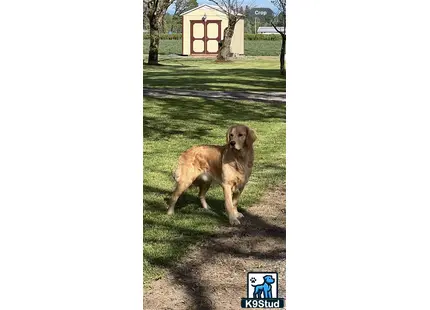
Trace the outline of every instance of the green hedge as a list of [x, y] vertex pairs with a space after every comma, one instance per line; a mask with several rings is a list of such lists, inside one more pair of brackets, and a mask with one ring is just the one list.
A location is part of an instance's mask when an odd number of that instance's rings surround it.
[[244, 37], [245, 40], [258, 40], [258, 41], [262, 40], [266, 40], [273, 41], [280, 40], [282, 39], [281, 35], [277, 34], [252, 34], [246, 33]]
[[[182, 38], [182, 34], [180, 33], [176, 33], [178, 34], [160, 34], [160, 39], [163, 40], [181, 40]], [[143, 38], [144, 39], [150, 39], [150, 37], [149, 33], [144, 33]]]
[[[250, 34], [246, 33], [244, 36], [245, 41], [246, 40], [256, 40], [260, 41], [261, 40], [265, 40], [274, 41], [281, 40], [281, 36], [278, 34]], [[176, 34], [160, 34], [160, 39], [163, 40], [181, 40], [182, 38], [182, 34], [178, 33]], [[143, 36], [143, 39], [148, 39], [150, 38], [149, 33], [145, 33]]]

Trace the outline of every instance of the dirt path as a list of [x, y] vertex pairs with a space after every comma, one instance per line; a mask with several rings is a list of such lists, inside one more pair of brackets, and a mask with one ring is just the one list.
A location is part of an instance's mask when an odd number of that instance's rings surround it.
[[203, 91], [195, 90], [189, 90], [169, 88], [143, 88], [143, 95], [148, 96], [167, 98], [180, 96], [195, 97], [200, 97], [210, 99], [223, 98], [221, 99], [241, 100], [256, 101], [265, 103], [270, 104], [285, 104], [286, 100], [286, 96], [285, 92], [262, 92], [240, 91], [213, 91], [207, 90]]
[[191, 249], [186, 257], [173, 268], [169, 270], [165, 277], [154, 282], [149, 290], [144, 292], [144, 310], [151, 310], [237, 310], [241, 309], [240, 301], [246, 294], [247, 272], [254, 271], [278, 272], [279, 278], [279, 297], [285, 297], [285, 187], [281, 186], [266, 193], [260, 203], [250, 207], [243, 213], [245, 216], [240, 227], [223, 227], [211, 238]]

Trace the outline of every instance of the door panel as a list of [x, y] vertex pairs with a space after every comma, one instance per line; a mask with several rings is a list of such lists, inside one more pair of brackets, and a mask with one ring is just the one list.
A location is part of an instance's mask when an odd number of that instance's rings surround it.
[[221, 39], [221, 21], [207, 20], [206, 22], [198, 20], [191, 20], [190, 23], [190, 34], [191, 54], [216, 54], [219, 48], [218, 43]]
[[218, 51], [219, 46], [218, 45], [218, 40], [207, 40], [206, 45], [206, 52], [209, 53], [217, 53]]
[[206, 23], [206, 54], [215, 54], [217, 53], [219, 48], [218, 43], [221, 39], [221, 21], [208, 20]]
[[208, 22], [207, 25], [207, 30], [208, 38], [211, 39], [216, 39], [218, 36], [219, 35], [218, 30], [218, 24], [213, 22]]
[[203, 23], [194, 23], [193, 31], [193, 35], [195, 39], [203, 39], [205, 35], [205, 31]]
[[195, 40], [193, 46], [193, 52], [196, 53], [204, 53], [205, 49], [204, 42], [203, 40]]
[[203, 22], [204, 21], [190, 21], [190, 25], [191, 33], [190, 32], [191, 40], [190, 39], [191, 46], [191, 54], [204, 54], [205, 50], [205, 26]]

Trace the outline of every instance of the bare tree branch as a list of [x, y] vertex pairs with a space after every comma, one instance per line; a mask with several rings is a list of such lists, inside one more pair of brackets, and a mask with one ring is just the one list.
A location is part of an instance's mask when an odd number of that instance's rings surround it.
[[[271, 24], [274, 28], [279, 34], [284, 35], [284, 33], [279, 30], [278, 30], [277, 26], [274, 25], [272, 21]], [[285, 32], [285, 28], [284, 26], [284, 30]]]
[[214, 3], [216, 6], [230, 18], [238, 20], [242, 16], [241, 12], [245, 2], [245, 0], [210, 0], [210, 2]]
[[278, 9], [278, 13], [277, 17], [279, 22], [279, 18], [281, 18], [282, 25], [284, 28], [284, 33], [285, 35], [286, 17], [286, 0], [271, 0], [272, 4]]

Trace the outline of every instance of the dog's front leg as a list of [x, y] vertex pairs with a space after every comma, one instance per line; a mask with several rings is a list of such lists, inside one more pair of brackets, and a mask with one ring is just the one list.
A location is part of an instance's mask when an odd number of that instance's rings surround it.
[[232, 198], [232, 189], [230, 185], [226, 184], [227, 185], [223, 185], [224, 196], [225, 200], [225, 205], [226, 211], [228, 215], [230, 224], [233, 225], [240, 225], [240, 221], [239, 221], [235, 212], [234, 209]]
[[243, 190], [243, 188], [240, 189], [240, 190], [233, 193], [232, 199], [235, 215], [236, 213], [236, 217], [240, 219], [241, 218], [245, 216], [237, 210], [238, 202], [240, 196]]

